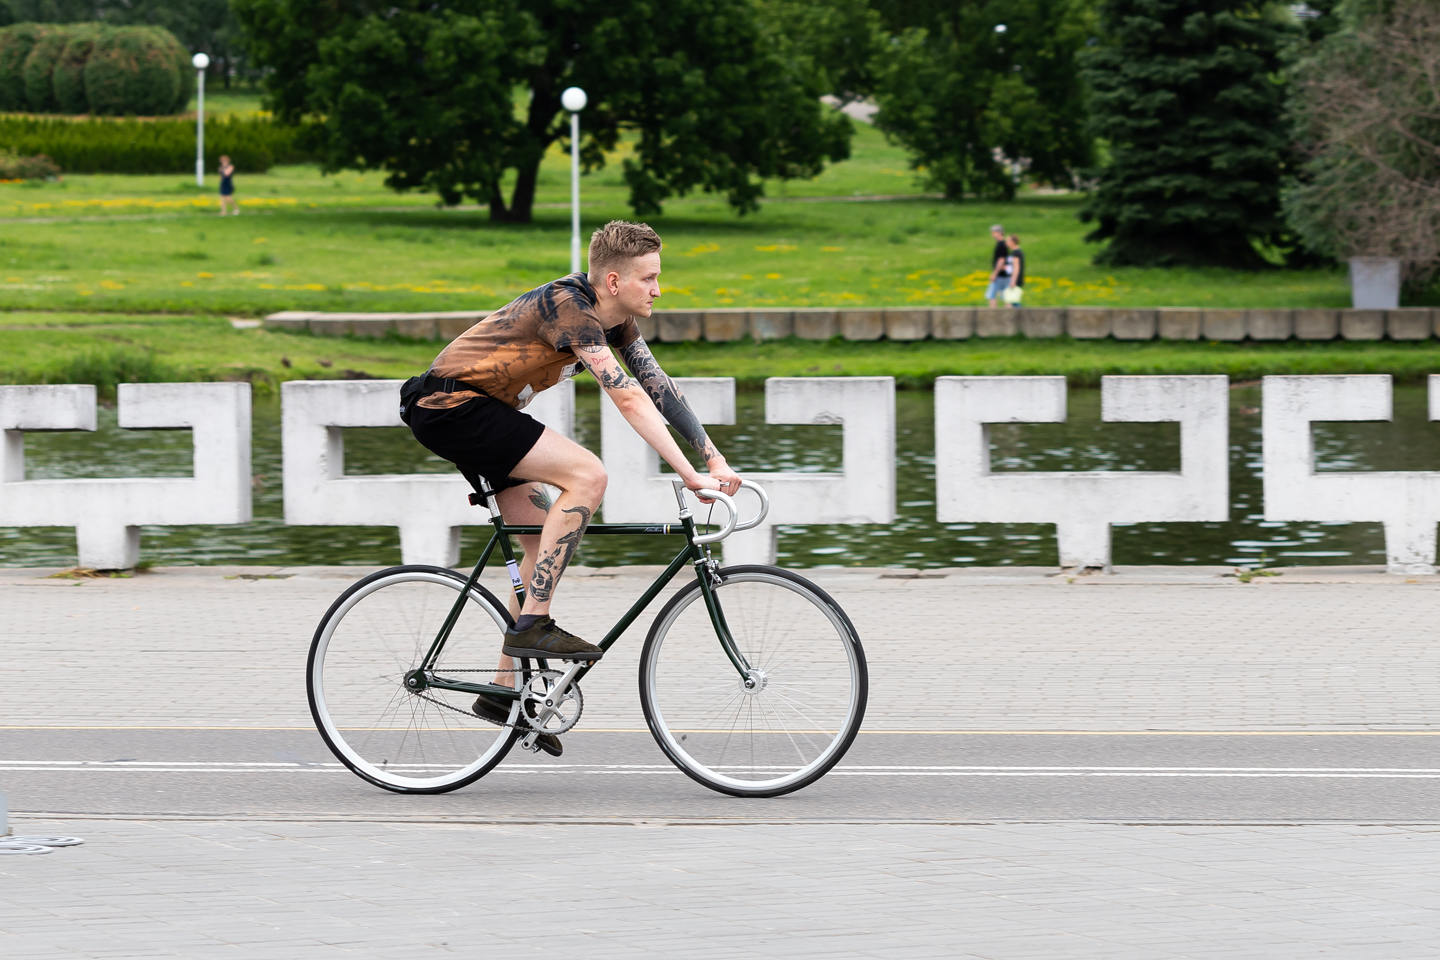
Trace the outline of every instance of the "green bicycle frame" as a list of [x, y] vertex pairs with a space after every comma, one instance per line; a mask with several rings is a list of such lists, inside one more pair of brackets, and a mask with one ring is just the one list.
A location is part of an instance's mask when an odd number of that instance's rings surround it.
[[[707, 544], [695, 544], [695, 521], [686, 511], [677, 523], [651, 524], [594, 524], [587, 528], [586, 535], [685, 535], [685, 544], [656, 579], [597, 644], [607, 651], [688, 562], [695, 565], [705, 605], [722, 647], [742, 679], [753, 669], [735, 643], [715, 593], [716, 579]], [[475, 683], [434, 675], [433, 666], [459, 618], [469, 596], [498, 546], [510, 577], [513, 591], [522, 605], [526, 597], [511, 539], [512, 535], [538, 535], [542, 528], [537, 525], [507, 525], [497, 510], [491, 507], [491, 522], [495, 529], [419, 667], [409, 674], [407, 682], [412, 689], [435, 688], [515, 700], [521, 692], [514, 688], [491, 683]], [[581, 667], [573, 679], [577, 682], [594, 666], [593, 662]]]

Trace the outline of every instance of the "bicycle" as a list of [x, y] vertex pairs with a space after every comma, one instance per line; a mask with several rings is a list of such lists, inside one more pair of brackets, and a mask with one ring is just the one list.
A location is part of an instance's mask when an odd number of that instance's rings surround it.
[[[805, 578], [773, 565], [719, 566], [709, 545], [762, 522], [769, 509], [763, 488], [745, 481], [760, 503], [756, 515], [741, 524], [734, 499], [718, 491], [701, 491], [702, 498], [724, 506], [728, 516], [715, 532], [701, 533], [678, 479], [674, 481], [679, 523], [592, 524], [586, 535], [683, 535], [684, 542], [673, 559], [597, 645], [608, 650], [688, 563], [696, 575], [667, 601], [648, 630], [638, 667], [641, 705], [648, 728], [665, 755], [692, 779], [714, 790], [736, 796], [772, 797], [799, 789], [819, 779], [841, 759], [859, 731], [867, 701], [868, 675], [862, 644], [848, 616], [828, 594]], [[347, 768], [375, 786], [402, 793], [441, 793], [469, 785], [493, 769], [517, 742], [534, 753], [540, 734], [561, 735], [576, 726], [584, 707], [579, 682], [596, 664], [569, 662], [554, 670], [547, 661], [517, 658], [511, 671], [496, 669], [502, 632], [513, 622], [504, 603], [477, 581], [498, 547], [517, 599], [525, 598], [511, 536], [540, 533], [540, 526], [505, 524], [490, 489], [481, 489], [469, 499], [488, 508], [494, 531], [469, 576], [441, 566], [403, 565], [378, 571], [352, 584], [334, 601], [316, 629], [308, 657], [307, 684], [311, 714], [328, 747]], [[470, 704], [481, 693], [512, 700], [507, 722], [497, 727], [472, 714]]]

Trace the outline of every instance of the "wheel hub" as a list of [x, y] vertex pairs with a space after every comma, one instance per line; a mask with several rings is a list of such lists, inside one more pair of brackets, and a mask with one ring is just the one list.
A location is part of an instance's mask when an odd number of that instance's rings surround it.
[[757, 668], [751, 668], [741, 680], [741, 692], [748, 696], [754, 696], [763, 691], [768, 684], [768, 676], [764, 671]]

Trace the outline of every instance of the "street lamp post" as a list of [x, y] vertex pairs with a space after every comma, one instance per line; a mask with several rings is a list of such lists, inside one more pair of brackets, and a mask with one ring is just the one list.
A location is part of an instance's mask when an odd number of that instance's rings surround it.
[[196, 180], [197, 186], [203, 186], [204, 168], [204, 91], [205, 71], [210, 62], [208, 55], [200, 51], [193, 56], [192, 63], [197, 71], [197, 90], [198, 94], [197, 111], [196, 155]]
[[579, 184], [580, 167], [579, 154], [579, 113], [587, 104], [587, 95], [581, 88], [572, 86], [563, 91], [561, 97], [562, 106], [571, 113], [572, 162], [572, 227], [571, 250], [571, 272], [575, 273], [581, 270], [580, 251], [580, 217]]

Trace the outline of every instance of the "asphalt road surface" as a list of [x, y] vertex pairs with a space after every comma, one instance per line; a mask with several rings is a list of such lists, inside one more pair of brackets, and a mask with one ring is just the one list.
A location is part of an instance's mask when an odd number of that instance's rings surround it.
[[671, 766], [645, 731], [570, 732], [561, 759], [516, 750], [484, 779], [446, 795], [395, 795], [360, 780], [337, 762], [314, 731], [302, 729], [9, 729], [0, 775], [14, 812], [28, 816], [91, 816], [270, 819], [451, 820], [469, 822], [633, 822], [637, 821], [904, 822], [1053, 821], [1256, 823], [1347, 821], [1422, 823], [1440, 821], [1440, 736], [1426, 733], [1000, 733], [863, 731], [844, 761], [821, 781], [793, 794], [773, 799], [737, 799], [709, 791]]

